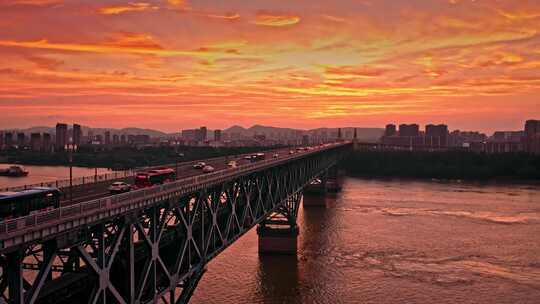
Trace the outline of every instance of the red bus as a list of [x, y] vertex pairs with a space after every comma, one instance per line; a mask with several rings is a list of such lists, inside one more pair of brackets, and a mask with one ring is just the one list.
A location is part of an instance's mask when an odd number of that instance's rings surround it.
[[161, 169], [156, 169], [137, 173], [135, 179], [135, 186], [138, 188], [150, 187], [159, 184], [163, 184], [163, 183], [175, 180], [176, 176], [174, 170], [169, 168], [165, 168]]

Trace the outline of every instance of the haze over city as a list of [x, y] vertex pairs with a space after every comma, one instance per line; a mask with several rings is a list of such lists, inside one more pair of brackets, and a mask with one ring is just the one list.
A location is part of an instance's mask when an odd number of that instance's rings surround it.
[[247, 126], [258, 124], [309, 129], [323, 126], [332, 127], [348, 126], [383, 127], [387, 123], [446, 123], [453, 129], [478, 130], [489, 133], [498, 130], [521, 130], [526, 119], [540, 116], [540, 77], [540, 3], [536, 1], [439, 0], [427, 1], [257, 1], [101, 1], [14, 0], [0, 2], [0, 112], [5, 113], [0, 121], [0, 129], [23, 128], [39, 125], [54, 126], [59, 120], [106, 128], [138, 127], [158, 129], [167, 132], [203, 125], [213, 129], [223, 129], [234, 124]]

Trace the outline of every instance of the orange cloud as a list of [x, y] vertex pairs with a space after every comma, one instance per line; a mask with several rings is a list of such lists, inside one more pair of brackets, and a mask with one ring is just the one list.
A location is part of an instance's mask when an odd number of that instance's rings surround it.
[[36, 6], [45, 6], [54, 4], [58, 4], [63, 2], [63, 0], [9, 0], [4, 3], [0, 3], [0, 6], [13, 6], [17, 5]]
[[189, 9], [188, 1], [186, 0], [167, 0], [167, 2], [171, 7], [183, 9]]
[[0, 46], [18, 47], [22, 48], [37, 49], [41, 49], [78, 52], [105, 53], [113, 53], [136, 54], [147, 55], [170, 56], [199, 56], [200, 53], [188, 51], [160, 48], [158, 45], [149, 43], [149, 41], [139, 37], [133, 36], [135, 37], [128, 37], [122, 40], [116, 41], [111, 41], [101, 44], [89, 44], [67, 43], [52, 43], [45, 39], [36, 41], [18, 41], [0, 40]]
[[381, 76], [388, 71], [387, 69], [374, 67], [364, 66], [329, 66], [331, 67], [326, 67], [325, 72], [328, 75], [335, 76], [360, 77], [372, 78], [376, 77]]
[[204, 16], [209, 18], [220, 19], [231, 20], [236, 20], [240, 19], [240, 15], [237, 13], [228, 13], [224, 15], [212, 14], [198, 14], [196, 15]]
[[148, 3], [140, 2], [136, 2], [138, 3], [129, 3], [128, 5], [122, 6], [114, 6], [104, 7], [99, 9], [99, 13], [106, 15], [116, 15], [129, 12], [139, 12], [144, 11], [155, 10], [160, 9], [156, 6], [154, 6]]
[[255, 21], [253, 23], [258, 25], [265, 26], [281, 27], [282, 26], [290, 26], [296, 24], [300, 22], [300, 16], [291, 15], [261, 11], [257, 13]]

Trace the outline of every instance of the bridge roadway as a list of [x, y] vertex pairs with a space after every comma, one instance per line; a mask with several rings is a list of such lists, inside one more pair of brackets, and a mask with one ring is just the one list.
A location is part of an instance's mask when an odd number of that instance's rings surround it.
[[[227, 168], [226, 162], [208, 162], [218, 170], [209, 174], [190, 168], [183, 168], [178, 181], [154, 187], [112, 196], [105, 193], [98, 199], [0, 223], [0, 265], [1, 269], [0, 294], [12, 303], [83, 303], [90, 298], [96, 303], [114, 302], [123, 303], [186, 303], [202, 274], [206, 263], [249, 229], [273, 214], [279, 214], [290, 227], [295, 227], [296, 214], [303, 186], [333, 165], [346, 147], [346, 142], [288, 155], [288, 149], [279, 150], [279, 158], [245, 164], [241, 159], [237, 168]], [[126, 254], [126, 250], [132, 254], [123, 259], [115, 258], [118, 253]], [[278, 224], [278, 220], [271, 218], [267, 223]], [[33, 271], [32, 275], [26, 275], [23, 269]]]
[[[106, 197], [111, 195], [108, 190], [110, 184], [117, 181], [121, 181], [133, 185], [134, 183], [134, 175], [129, 175], [129, 176], [103, 181], [74, 186], [70, 196], [70, 191], [69, 186], [62, 188], [64, 194], [61, 200], [61, 206], [67, 206], [73, 204]], [[236, 161], [238, 165], [242, 165], [250, 163], [250, 161], [244, 159], [245, 156], [255, 154], [253, 153], [249, 153], [247, 154], [234, 155], [207, 159], [203, 159], [189, 162], [174, 164], [169, 164], [160, 166], [156, 166], [148, 168], [135, 169], [132, 173], [140, 172], [154, 168], [170, 168], [174, 170], [178, 169], [178, 174], [177, 179], [181, 179], [198, 175], [202, 173], [202, 170], [193, 168], [194, 163], [203, 162], [214, 167], [218, 171], [228, 168], [227, 163], [232, 160]], [[260, 152], [266, 153], [266, 157], [272, 157], [272, 154], [276, 153], [281, 154], [288, 154], [290, 148], [283, 148], [281, 149], [274, 149]]]

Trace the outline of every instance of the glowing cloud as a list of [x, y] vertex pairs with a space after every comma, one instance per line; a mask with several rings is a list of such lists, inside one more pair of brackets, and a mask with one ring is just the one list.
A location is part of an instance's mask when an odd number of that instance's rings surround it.
[[[446, 122], [451, 128], [491, 130], [498, 129], [518, 129], [526, 118], [540, 117], [540, 21], [540, 5], [539, 1], [441, 0], [398, 1], [394, 0], [229, 1], [143, 0], [88, 1], [43, 0], [0, 0], [0, 59], [0, 112], [11, 113], [0, 120], [0, 130], [40, 124], [55, 125], [57, 118], [102, 127], [140, 126], [174, 131], [199, 125], [210, 116], [209, 128], [224, 128], [233, 123], [246, 124], [257, 123], [311, 128], [320, 126], [357, 125], [382, 126], [389, 121]], [[44, 120], [43, 112], [52, 118]]]
[[159, 8], [156, 6], [152, 6], [151, 4], [142, 2], [137, 2], [139, 3], [129, 3], [128, 5], [124, 6], [114, 6], [104, 7], [100, 9], [99, 10], [100, 13], [106, 15], [116, 15], [129, 12], [137, 12], [153, 10], [157, 10]]
[[300, 22], [300, 18], [299, 16], [283, 14], [261, 11], [257, 13], [255, 21], [253, 23], [258, 25], [265, 26], [271, 26], [276, 27], [289, 26], [294, 25]]

